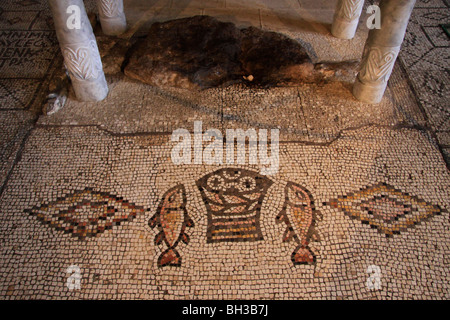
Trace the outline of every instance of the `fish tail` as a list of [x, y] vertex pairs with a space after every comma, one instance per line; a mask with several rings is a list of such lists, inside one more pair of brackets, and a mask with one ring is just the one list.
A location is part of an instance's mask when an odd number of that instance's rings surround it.
[[310, 249], [306, 246], [300, 245], [294, 251], [291, 258], [293, 262], [295, 265], [302, 264], [314, 264], [316, 260], [315, 256]]
[[165, 266], [181, 266], [181, 257], [179, 253], [174, 248], [170, 248], [168, 249], [162, 253], [158, 259], [158, 265], [162, 267]]

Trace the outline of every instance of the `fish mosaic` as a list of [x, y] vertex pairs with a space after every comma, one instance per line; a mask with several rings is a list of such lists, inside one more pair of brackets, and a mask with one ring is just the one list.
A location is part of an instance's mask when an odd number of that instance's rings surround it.
[[184, 185], [179, 185], [170, 189], [164, 194], [158, 207], [155, 215], [151, 217], [148, 223], [150, 228], [154, 228], [157, 227], [160, 232], [155, 236], [155, 244], [158, 245], [165, 244], [167, 248], [162, 252], [158, 259], [157, 263], [159, 267], [170, 266], [181, 266], [182, 262], [182, 258], [176, 248], [181, 241], [188, 245], [190, 239], [186, 232], [186, 227], [194, 227], [194, 223], [187, 213], [186, 204], [186, 193]]
[[316, 220], [321, 218], [321, 214], [314, 209], [314, 201], [312, 196], [309, 191], [298, 184], [289, 181], [285, 188], [285, 202], [281, 211], [276, 218], [277, 222], [284, 222], [287, 227], [283, 236], [283, 242], [288, 242], [294, 239], [297, 245], [290, 258], [295, 265], [304, 264], [314, 264], [317, 259], [309, 247], [310, 240], [319, 240], [319, 236], [314, 227]]
[[[262, 205], [273, 182], [267, 177], [250, 170], [231, 168], [224, 168], [207, 174], [195, 182], [207, 211], [207, 228], [206, 243], [259, 241], [263, 239], [260, 223]], [[90, 187], [63, 196], [52, 202], [40, 204], [24, 211], [38, 219], [41, 223], [55, 230], [63, 232], [81, 240], [98, 236], [106, 231], [133, 219], [149, 210], [109, 193], [95, 191]], [[322, 203], [336, 208], [352, 218], [369, 225], [387, 236], [399, 234], [416, 225], [446, 211], [439, 207], [384, 183], [379, 183]], [[282, 209], [276, 217], [276, 222], [285, 224], [286, 228], [282, 238], [283, 242], [295, 241], [297, 245], [290, 256], [294, 265], [307, 264], [315, 264], [316, 256], [310, 247], [310, 241], [320, 241], [319, 235], [315, 228], [316, 223], [322, 219], [322, 214], [316, 210], [313, 196], [305, 187], [293, 182], [288, 182], [284, 189], [284, 203]], [[180, 184], [171, 188], [164, 193], [155, 213], [148, 221], [149, 228], [158, 230], [154, 240], [156, 246], [163, 246], [157, 261], [158, 267], [173, 266], [182, 266], [182, 259], [178, 247], [181, 242], [189, 245], [190, 239], [186, 229], [196, 226], [187, 211], [187, 199], [185, 186]]]

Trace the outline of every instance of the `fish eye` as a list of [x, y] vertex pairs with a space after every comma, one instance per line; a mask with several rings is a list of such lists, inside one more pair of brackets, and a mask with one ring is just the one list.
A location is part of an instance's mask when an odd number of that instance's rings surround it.
[[243, 177], [245, 178], [241, 178], [239, 182], [239, 189], [244, 192], [246, 191], [250, 191], [256, 188], [256, 180], [250, 177]]

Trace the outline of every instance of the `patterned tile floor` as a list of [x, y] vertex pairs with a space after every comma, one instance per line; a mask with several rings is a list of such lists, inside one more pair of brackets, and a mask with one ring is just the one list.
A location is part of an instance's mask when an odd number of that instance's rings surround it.
[[[447, 41], [438, 25], [447, 22], [448, 5], [442, 0], [418, 1], [401, 55], [382, 103], [371, 107], [351, 98], [350, 82], [267, 89], [246, 88], [238, 86], [194, 92], [150, 88], [126, 78], [106, 59], [114, 45], [98, 36], [111, 93], [106, 101], [96, 104], [76, 102], [71, 92], [66, 107], [52, 116], [39, 115], [50, 80], [61, 65], [46, 1], [32, 0], [6, 0], [0, 6], [0, 161], [0, 299], [395, 299], [449, 299], [450, 199], [450, 175], [443, 157], [448, 147]], [[203, 129], [256, 128], [280, 128], [279, 171], [273, 175], [261, 175], [263, 165], [245, 163], [229, 165], [176, 165], [170, 160], [174, 144], [169, 137], [174, 128], [192, 129], [196, 120], [203, 121]], [[319, 17], [316, 31], [325, 30], [331, 1], [282, 1], [274, 9], [275, 1], [253, 1], [260, 25], [269, 29], [267, 17], [296, 7], [302, 14]], [[178, 17], [198, 9], [204, 13], [211, 9], [223, 14], [229, 10], [246, 11], [233, 1], [179, 1], [147, 1], [151, 12], [165, 8]], [[339, 45], [323, 31], [311, 48]], [[130, 25], [147, 26], [141, 12], [129, 12]], [[78, 269], [81, 276], [79, 290], [66, 287]], [[355, 56], [365, 33], [361, 30], [354, 51], [340, 51]], [[290, 29], [272, 21], [273, 28], [288, 33]], [[143, 3], [138, 0], [125, 0], [126, 5]], [[85, 1], [91, 12], [93, 1]], [[373, 282], [375, 271], [381, 282]], [[339, 51], [329, 50], [337, 58]]]
[[418, 1], [411, 18], [400, 55], [400, 59], [406, 71], [420, 103], [427, 117], [429, 126], [436, 132], [438, 140], [444, 149], [444, 154], [448, 155], [450, 146], [450, 127], [449, 80], [450, 39], [441, 26], [450, 22], [450, 11], [448, 1], [438, 0], [430, 0], [428, 1]]
[[[33, 131], [2, 195], [0, 232], [2, 241], [0, 270], [3, 276], [0, 292], [4, 298], [64, 298], [242, 299], [345, 298], [449, 298], [448, 253], [450, 242], [448, 218], [450, 177], [440, 154], [421, 133], [410, 129], [391, 130], [372, 127], [349, 132], [328, 146], [280, 144], [281, 165], [278, 175], [260, 177], [260, 167], [253, 165], [227, 166], [188, 165], [177, 166], [168, 160], [174, 143], [158, 137], [146, 136], [114, 137], [95, 128], [70, 128], [38, 128]], [[82, 272], [82, 290], [70, 291], [65, 287], [69, 265], [78, 265]], [[380, 266], [382, 290], [367, 290], [367, 268], [372, 265]]]

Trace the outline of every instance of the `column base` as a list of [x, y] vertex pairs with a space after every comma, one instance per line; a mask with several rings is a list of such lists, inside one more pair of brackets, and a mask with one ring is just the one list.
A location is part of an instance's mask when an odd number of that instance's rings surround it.
[[387, 82], [383, 81], [379, 84], [375, 84], [371, 85], [362, 83], [357, 76], [353, 89], [353, 95], [360, 101], [365, 103], [374, 104], [380, 103], [382, 99], [387, 86]]
[[97, 79], [93, 80], [81, 80], [74, 78], [76, 77], [71, 77], [72, 85], [76, 96], [78, 100], [85, 102], [96, 102], [104, 100], [107, 96], [109, 91], [107, 83], [104, 74]]
[[335, 17], [334, 21], [333, 22], [331, 32], [334, 37], [342, 39], [347, 39], [347, 40], [351, 39], [355, 36], [356, 32], [359, 22], [359, 20], [357, 19], [353, 21], [349, 21], [338, 18]]

